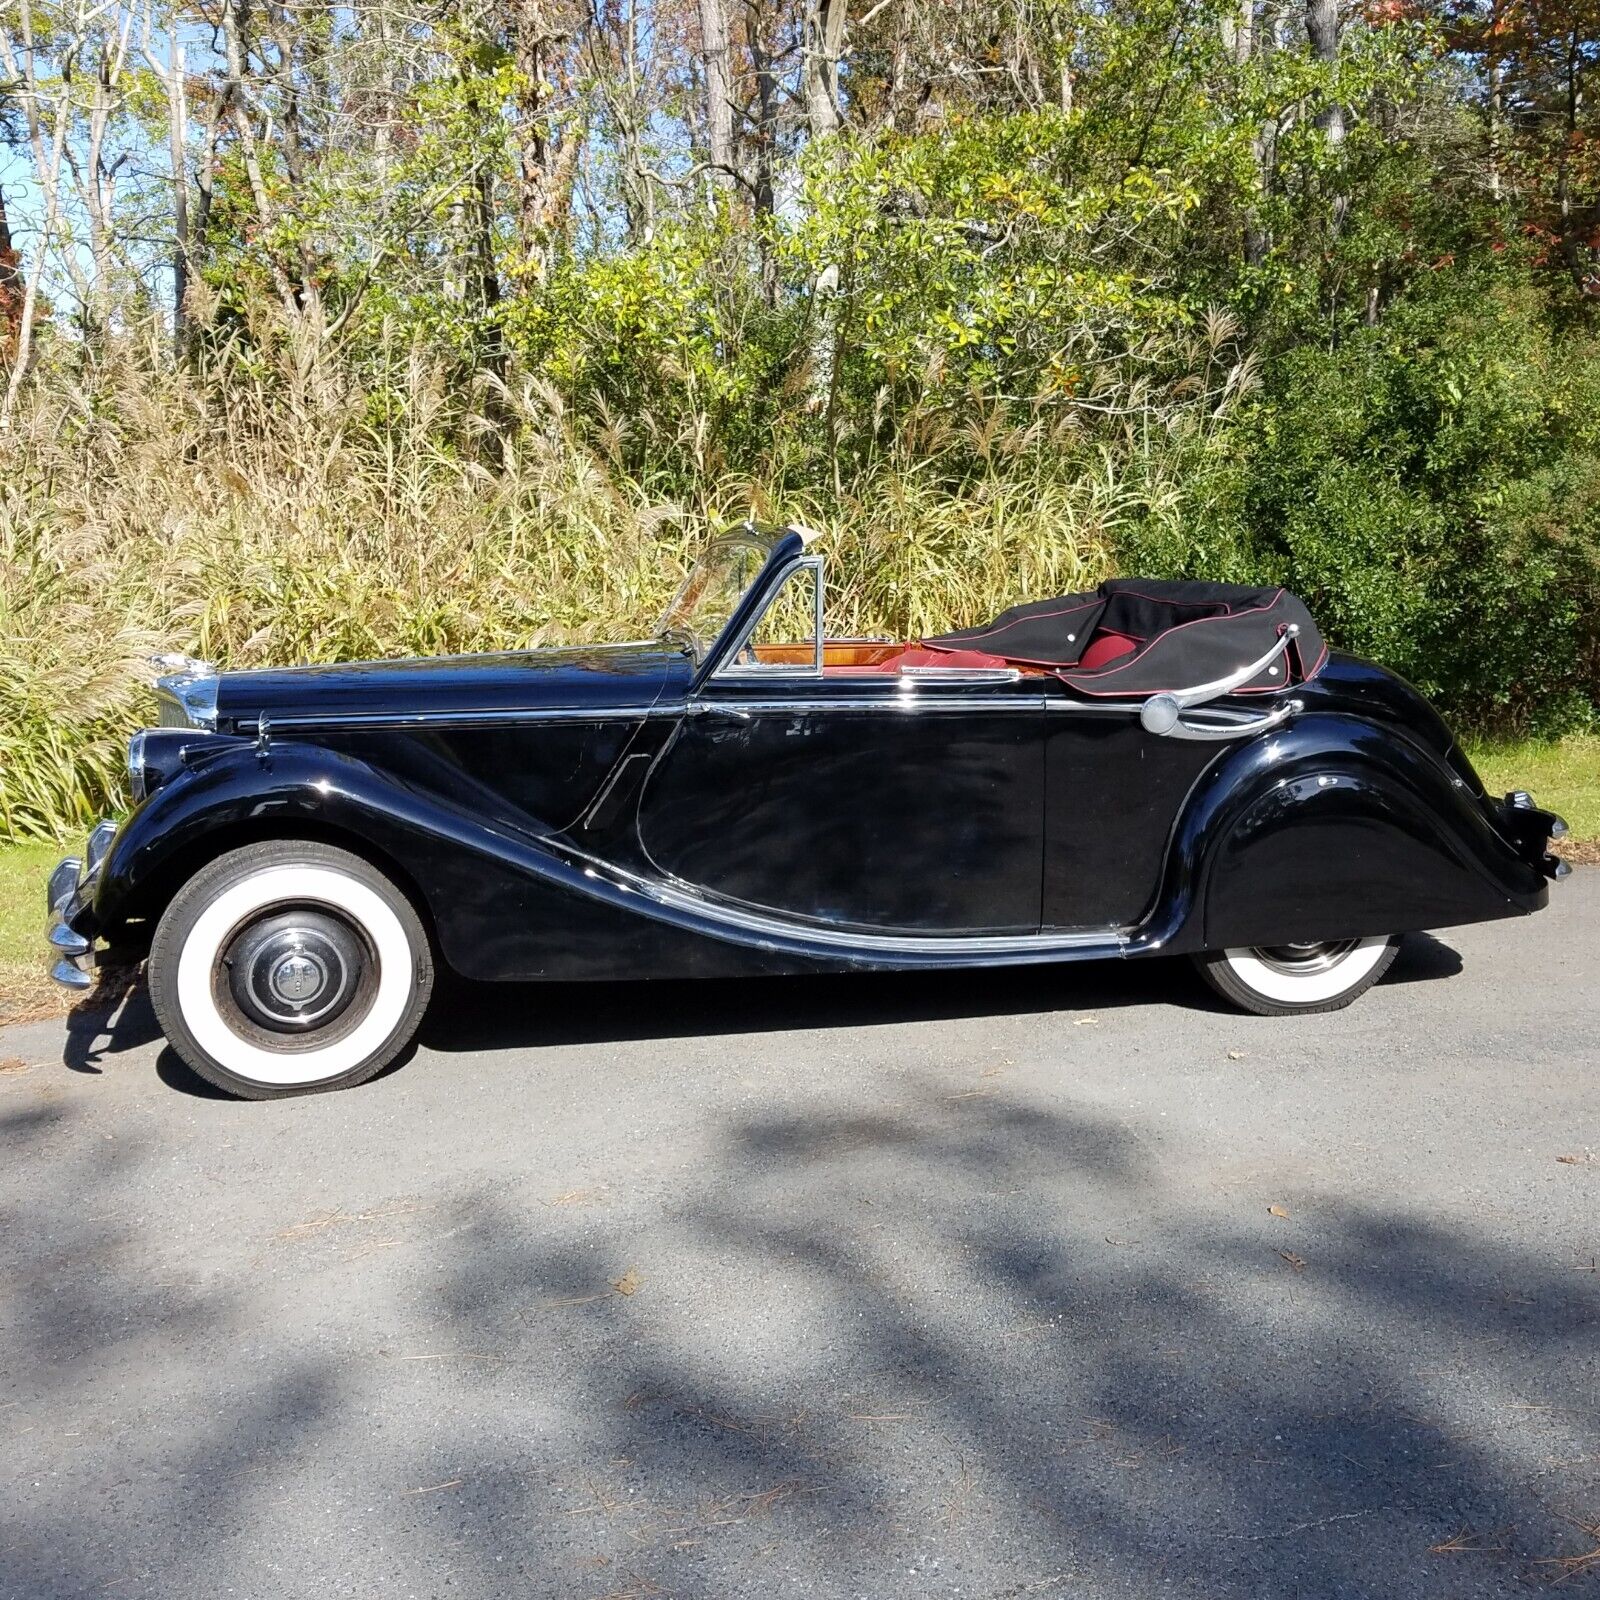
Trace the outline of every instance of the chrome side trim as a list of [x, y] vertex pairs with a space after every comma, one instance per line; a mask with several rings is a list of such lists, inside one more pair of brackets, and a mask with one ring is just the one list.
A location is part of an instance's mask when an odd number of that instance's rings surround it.
[[890, 688], [878, 696], [815, 695], [811, 697], [777, 698], [698, 697], [687, 706], [690, 716], [717, 713], [737, 716], [792, 713], [803, 714], [821, 711], [882, 711], [900, 714], [949, 711], [997, 713], [1023, 711], [1038, 714], [1046, 708], [1043, 696], [982, 696], [958, 693], [931, 695]]
[[603, 874], [616, 884], [665, 907], [694, 914], [755, 939], [778, 939], [828, 950], [869, 952], [882, 955], [985, 955], [1108, 947], [1110, 954], [1122, 954], [1134, 932], [1132, 928], [1011, 935], [952, 934], [944, 935], [893, 934], [834, 928], [768, 914], [709, 899], [675, 880], [651, 880], [564, 844], [559, 852], [583, 864], [591, 874]]
[[[682, 708], [675, 703], [663, 708], [650, 704], [599, 707], [491, 708], [413, 712], [358, 712], [274, 717], [269, 720], [273, 734], [314, 729], [369, 728], [404, 728], [424, 726], [471, 726], [499, 723], [517, 725], [540, 722], [601, 722], [622, 718], [641, 720], [652, 716], [679, 715]], [[240, 733], [259, 733], [259, 719], [240, 722]]]
[[934, 684], [942, 682], [966, 683], [1003, 682], [1018, 682], [1023, 676], [1019, 669], [1012, 667], [991, 668], [985, 667], [902, 666], [896, 669], [897, 679]]
[[1053, 713], [1067, 713], [1108, 714], [1137, 717], [1141, 713], [1143, 701], [1082, 701], [1059, 696], [1048, 696], [1046, 702], [1046, 711]]

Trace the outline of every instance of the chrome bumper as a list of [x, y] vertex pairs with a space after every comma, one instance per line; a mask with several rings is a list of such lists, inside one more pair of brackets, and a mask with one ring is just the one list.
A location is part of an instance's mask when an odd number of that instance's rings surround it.
[[100, 822], [90, 833], [83, 857], [69, 856], [60, 861], [48, 879], [46, 940], [49, 948], [50, 976], [65, 987], [82, 991], [92, 986], [95, 961], [94, 940], [75, 930], [71, 923], [91, 899], [100, 868], [120, 825], [110, 819]]

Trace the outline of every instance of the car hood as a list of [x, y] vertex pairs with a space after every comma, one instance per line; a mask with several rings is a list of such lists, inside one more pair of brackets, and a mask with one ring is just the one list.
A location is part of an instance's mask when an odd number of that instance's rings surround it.
[[596, 645], [491, 654], [395, 660], [224, 673], [217, 681], [217, 727], [223, 731], [251, 730], [264, 714], [272, 724], [359, 724], [550, 710], [603, 712], [652, 706], [668, 689], [687, 685], [693, 665], [682, 650], [657, 641], [618, 645]]

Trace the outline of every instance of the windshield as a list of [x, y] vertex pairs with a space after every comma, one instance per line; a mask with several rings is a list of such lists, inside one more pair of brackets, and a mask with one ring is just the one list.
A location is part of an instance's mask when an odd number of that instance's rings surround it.
[[727, 535], [715, 541], [692, 569], [657, 623], [656, 636], [685, 644], [699, 661], [723, 632], [740, 601], [766, 563], [774, 538], [749, 532]]

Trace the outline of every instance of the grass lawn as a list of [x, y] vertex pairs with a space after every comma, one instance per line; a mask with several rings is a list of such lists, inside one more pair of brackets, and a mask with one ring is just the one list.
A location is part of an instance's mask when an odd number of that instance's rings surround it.
[[[1539, 805], [1562, 814], [1570, 824], [1572, 853], [1584, 859], [1600, 859], [1600, 735], [1583, 735], [1555, 741], [1474, 744], [1468, 752], [1490, 793], [1499, 794], [1519, 787], [1530, 791]], [[61, 845], [28, 843], [0, 847], [0, 1019], [59, 1008], [66, 996], [45, 978], [44, 927], [44, 885], [49, 871], [65, 851]]]
[[1490, 794], [1503, 794], [1517, 788], [1528, 791], [1540, 807], [1557, 812], [1568, 822], [1573, 853], [1592, 860], [1600, 857], [1600, 735], [1575, 735], [1559, 741], [1521, 741], [1469, 746], [1468, 753]]
[[49, 981], [46, 974], [45, 917], [45, 882], [50, 871], [67, 849], [51, 842], [0, 846], [0, 1021], [59, 1010], [67, 994]]

